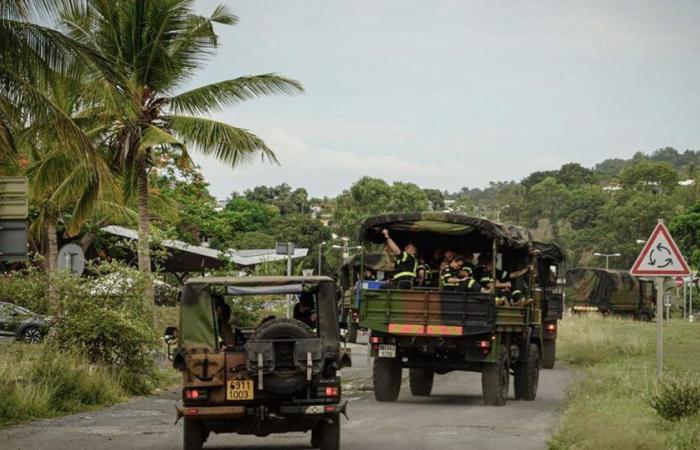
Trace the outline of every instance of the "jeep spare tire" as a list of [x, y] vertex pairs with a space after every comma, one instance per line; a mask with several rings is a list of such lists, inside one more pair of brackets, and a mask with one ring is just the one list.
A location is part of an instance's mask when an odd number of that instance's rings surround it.
[[279, 318], [270, 320], [259, 326], [250, 338], [248, 342], [279, 341], [274, 343], [275, 360], [273, 372], [265, 375], [263, 387], [265, 391], [278, 394], [292, 394], [304, 389], [306, 385], [306, 375], [296, 367], [294, 355], [294, 345], [296, 340], [311, 339], [315, 337], [311, 329], [304, 323], [294, 319]]

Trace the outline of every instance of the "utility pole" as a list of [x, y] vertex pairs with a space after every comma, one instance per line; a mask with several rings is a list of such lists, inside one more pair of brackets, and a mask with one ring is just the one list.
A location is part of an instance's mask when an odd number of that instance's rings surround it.
[[323, 241], [319, 244], [318, 257], [318, 274], [319, 276], [322, 275], [322, 251], [323, 247], [326, 243], [327, 242]]
[[606, 254], [602, 253], [596, 252], [592, 255], [596, 256], [600, 256], [605, 257], [606, 265], [606, 270], [610, 269], [609, 268], [609, 258], [612, 257], [619, 257], [622, 255], [619, 253]]

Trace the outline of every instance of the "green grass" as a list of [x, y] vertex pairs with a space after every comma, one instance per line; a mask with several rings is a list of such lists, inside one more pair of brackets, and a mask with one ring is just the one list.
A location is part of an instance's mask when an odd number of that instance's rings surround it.
[[[651, 406], [649, 399], [657, 387], [655, 375], [655, 324], [621, 319], [587, 316], [566, 319], [561, 323], [558, 340], [558, 360], [581, 369], [579, 378], [569, 393], [560, 427], [549, 443], [551, 449], [700, 449], [700, 416], [696, 415], [675, 422], [662, 419]], [[687, 377], [700, 372], [700, 324], [676, 321], [664, 326], [665, 340], [665, 374]]]
[[119, 380], [113, 372], [101, 367], [87, 364], [78, 357], [48, 350], [42, 345], [29, 345], [17, 343], [1, 343], [0, 348], [0, 426], [36, 418], [51, 417], [80, 411], [117, 402], [127, 397]]

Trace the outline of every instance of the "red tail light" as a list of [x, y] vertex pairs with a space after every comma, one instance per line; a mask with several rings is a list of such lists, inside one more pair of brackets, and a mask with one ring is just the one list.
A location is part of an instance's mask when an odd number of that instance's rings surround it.
[[338, 395], [338, 387], [333, 387], [329, 386], [325, 388], [325, 395], [328, 397], [337, 397]]
[[207, 400], [208, 398], [208, 392], [205, 390], [192, 389], [188, 389], [184, 391], [184, 396], [185, 400]]
[[484, 349], [485, 349], [489, 348], [491, 344], [490, 341], [486, 340], [483, 340], [478, 342], [478, 347]]
[[552, 332], [554, 332], [556, 329], [556, 324], [552, 323], [551, 323], [546, 326], [547, 331]]
[[381, 342], [381, 338], [377, 336], [374, 336], [370, 338], [370, 343], [375, 344], [379, 344]]
[[338, 408], [334, 405], [328, 405], [324, 407], [325, 412], [335, 412], [337, 409]]

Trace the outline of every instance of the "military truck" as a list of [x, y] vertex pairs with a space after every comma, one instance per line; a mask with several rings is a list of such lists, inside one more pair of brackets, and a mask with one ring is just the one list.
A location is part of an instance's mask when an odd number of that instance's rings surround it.
[[560, 266], [564, 261], [564, 253], [555, 243], [531, 242], [536, 252], [537, 265], [536, 282], [534, 295], [541, 307], [542, 313], [542, 356], [542, 368], [551, 369], [555, 366], [556, 352], [556, 343], [558, 328], [558, 322], [563, 318], [564, 302], [562, 288], [558, 283]]
[[[390, 284], [379, 287], [370, 287], [360, 284], [360, 325], [370, 330], [370, 350], [373, 361], [374, 396], [379, 401], [397, 401], [400, 392], [403, 368], [408, 369], [410, 390], [414, 396], [430, 396], [435, 376], [458, 370], [481, 372], [483, 400], [488, 405], [504, 405], [508, 397], [510, 374], [514, 373], [515, 399], [532, 400], [536, 398], [541, 360], [542, 340], [541, 306], [533, 296], [534, 273], [530, 272], [519, 283], [526, 299], [525, 306], [496, 306], [496, 294], [440, 290], [435, 287], [400, 289]], [[433, 255], [436, 249], [450, 249], [462, 254], [487, 253], [492, 255], [494, 271], [499, 254], [503, 269], [513, 271], [537, 262], [528, 230], [455, 213], [419, 212], [387, 214], [365, 219], [359, 234], [364, 246], [370, 249], [384, 243], [383, 229], [388, 230], [393, 240], [402, 247], [410, 241], [416, 244], [421, 255]]]
[[653, 280], [631, 276], [628, 271], [596, 268], [574, 268], [568, 270], [566, 274], [566, 286], [565, 291], [567, 304], [571, 307], [572, 313], [598, 312], [604, 315], [616, 315], [629, 316], [642, 321], [650, 321], [655, 315], [655, 304], [656, 292]]
[[383, 274], [388, 272], [393, 269], [388, 262], [385, 254], [381, 253], [373, 253], [365, 253], [363, 258], [359, 255], [354, 255], [345, 259], [342, 266], [339, 281], [341, 291], [340, 314], [340, 322], [341, 328], [346, 328], [346, 341], [350, 343], [355, 343], [360, 329], [359, 320], [359, 297], [358, 282], [371, 283], [376, 282], [384, 278]]
[[[184, 284], [181, 295], [179, 328], [168, 327], [164, 340], [175, 347], [171, 351], [172, 365], [183, 373], [182, 406], [177, 408], [178, 419], [184, 418], [184, 450], [200, 450], [211, 432], [265, 435], [293, 431], [311, 431], [311, 446], [325, 450], [338, 450], [340, 446], [340, 415], [345, 413], [345, 404], [341, 403], [340, 369], [350, 364], [349, 355], [341, 348], [337, 318], [335, 281], [327, 277], [204, 277], [190, 279]], [[281, 301], [284, 306], [284, 295], [312, 295], [315, 303], [315, 321], [313, 328], [300, 320], [268, 317], [254, 328], [232, 331], [227, 314], [242, 298], [268, 305]]]

